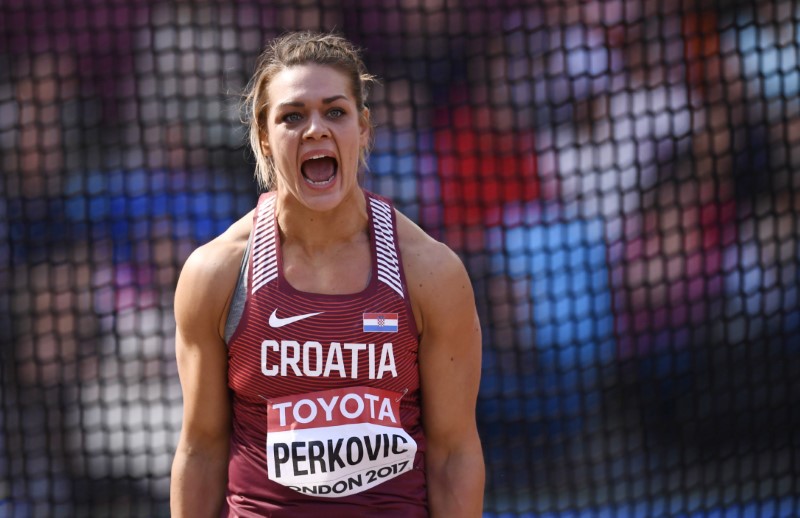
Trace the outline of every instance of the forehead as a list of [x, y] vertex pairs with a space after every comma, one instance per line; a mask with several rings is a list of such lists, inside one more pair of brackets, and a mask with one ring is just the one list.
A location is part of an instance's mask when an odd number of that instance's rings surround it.
[[353, 101], [352, 91], [347, 75], [332, 66], [313, 64], [306, 64], [287, 67], [276, 74], [269, 83], [267, 90], [270, 103], [273, 107], [286, 102], [310, 102], [341, 95], [345, 96], [348, 100]]

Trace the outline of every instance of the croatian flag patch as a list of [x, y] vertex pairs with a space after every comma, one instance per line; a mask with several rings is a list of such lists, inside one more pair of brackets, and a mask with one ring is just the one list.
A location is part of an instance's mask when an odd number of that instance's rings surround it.
[[399, 322], [397, 313], [363, 313], [363, 332], [398, 332], [398, 324]]

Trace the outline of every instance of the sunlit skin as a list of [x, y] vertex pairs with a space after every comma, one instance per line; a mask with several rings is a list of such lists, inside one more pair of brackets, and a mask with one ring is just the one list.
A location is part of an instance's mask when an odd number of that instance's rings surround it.
[[[276, 171], [276, 186], [279, 196], [287, 205], [285, 210], [291, 210], [295, 201], [304, 208], [318, 212], [326, 212], [336, 209], [348, 198], [362, 196], [357, 180], [360, 150], [368, 144], [370, 126], [365, 122], [368, 112], [359, 113], [347, 75], [332, 67], [314, 64], [305, 64], [284, 69], [273, 78], [268, 87], [269, 108], [266, 139], [262, 141], [264, 152], [273, 158]], [[309, 183], [302, 173], [303, 162], [312, 156], [329, 156], [337, 161], [336, 174], [330, 181], [322, 185]]]

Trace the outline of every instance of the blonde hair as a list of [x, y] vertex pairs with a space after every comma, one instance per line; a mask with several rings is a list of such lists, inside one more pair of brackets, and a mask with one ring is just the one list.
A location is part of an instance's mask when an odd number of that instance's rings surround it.
[[274, 185], [276, 171], [272, 157], [265, 154], [262, 148], [262, 141], [267, 131], [267, 117], [269, 108], [268, 87], [273, 78], [284, 69], [297, 65], [312, 64], [331, 66], [343, 73], [348, 77], [361, 122], [369, 126], [370, 140], [366, 146], [360, 150], [359, 163], [364, 169], [371, 144], [372, 128], [366, 109], [366, 101], [370, 85], [376, 81], [374, 76], [368, 73], [360, 55], [360, 49], [344, 38], [336, 34], [303, 31], [287, 33], [271, 41], [258, 58], [255, 71], [245, 90], [242, 105], [243, 123], [249, 127], [249, 142], [256, 159], [255, 176], [260, 186], [269, 191]]

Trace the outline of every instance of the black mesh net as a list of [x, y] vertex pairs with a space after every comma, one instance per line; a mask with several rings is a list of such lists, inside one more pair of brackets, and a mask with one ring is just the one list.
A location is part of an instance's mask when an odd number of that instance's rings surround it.
[[377, 132], [365, 186], [394, 200], [399, 209], [460, 254], [472, 276], [484, 329], [484, 362], [478, 414], [487, 463], [486, 516], [603, 517], [785, 517], [800, 516], [800, 10], [794, 1], [517, 0], [235, 0], [158, 2], [154, 0], [4, 0], [0, 9], [0, 309], [0, 517], [79, 516], [167, 516], [170, 466], [181, 420], [181, 395], [174, 359], [172, 299], [179, 269], [191, 250], [219, 233], [254, 204], [257, 191], [236, 104], [265, 41], [289, 29], [336, 29], [364, 48], [370, 71], [383, 79], [369, 101]]

